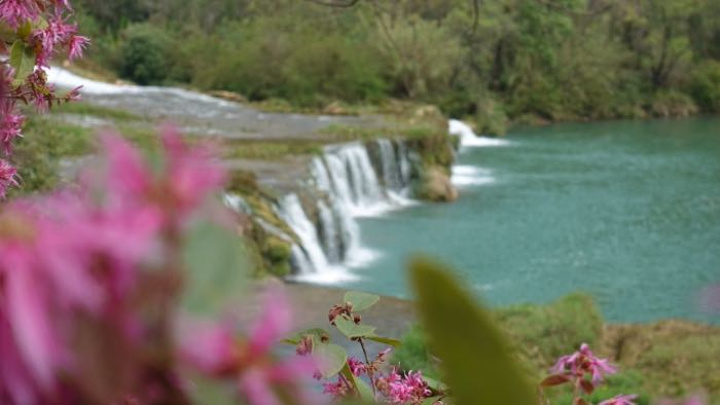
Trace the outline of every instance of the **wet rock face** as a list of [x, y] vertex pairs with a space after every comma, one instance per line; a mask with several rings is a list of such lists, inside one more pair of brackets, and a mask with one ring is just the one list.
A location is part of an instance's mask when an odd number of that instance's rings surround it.
[[450, 176], [445, 169], [439, 166], [432, 166], [421, 171], [420, 178], [415, 187], [415, 194], [417, 198], [435, 202], [450, 202], [455, 201], [458, 197], [458, 193], [456, 188], [452, 184]]

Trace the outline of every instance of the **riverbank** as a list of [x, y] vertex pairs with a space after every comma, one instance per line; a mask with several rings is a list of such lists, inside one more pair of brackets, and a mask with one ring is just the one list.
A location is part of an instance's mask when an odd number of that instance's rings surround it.
[[[673, 319], [649, 323], [623, 324], [605, 323], [591, 296], [573, 294], [546, 305], [516, 305], [492, 309], [498, 325], [508, 338], [530, 377], [539, 382], [557, 358], [574, 350], [582, 343], [588, 343], [598, 355], [609, 359], [620, 368], [620, 374], [610, 378], [608, 384], [595, 395], [598, 400], [620, 393], [636, 393], [641, 395], [639, 404], [644, 405], [663, 397], [679, 397], [700, 392], [708, 394], [712, 404], [720, 403], [720, 335], [720, 327], [689, 321]], [[404, 336], [404, 347], [393, 358], [405, 369], [421, 370], [430, 375], [437, 375], [436, 365], [432, 359], [419, 329], [412, 327], [416, 320], [412, 301], [382, 296], [380, 302], [363, 315], [363, 321], [378, 327], [378, 333], [394, 337]], [[287, 284], [286, 289], [294, 308], [301, 308], [296, 317], [299, 327], [328, 327], [326, 320], [328, 308], [340, 302], [346, 290], [305, 284]], [[549, 389], [548, 394], [559, 404], [571, 403], [559, 390]]]

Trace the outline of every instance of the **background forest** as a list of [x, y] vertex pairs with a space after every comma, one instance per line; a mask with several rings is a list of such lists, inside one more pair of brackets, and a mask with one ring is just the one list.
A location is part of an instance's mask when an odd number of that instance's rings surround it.
[[509, 123], [533, 123], [564, 120], [685, 116], [720, 112], [720, 2], [713, 0], [436, 0], [360, 1], [352, 7], [327, 7], [308, 0], [124, 0], [120, 1], [78, 0], [80, 29], [95, 40], [86, 62], [140, 84], [184, 84], [204, 90], [226, 90], [239, 93], [248, 99], [291, 108], [322, 108], [331, 103], [378, 104], [391, 98], [436, 103], [448, 116], [474, 118], [480, 132], [501, 134]]

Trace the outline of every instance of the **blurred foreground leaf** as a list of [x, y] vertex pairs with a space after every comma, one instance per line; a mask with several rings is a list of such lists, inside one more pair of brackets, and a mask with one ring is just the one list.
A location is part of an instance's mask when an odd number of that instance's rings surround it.
[[339, 316], [335, 321], [337, 329], [342, 333], [349, 339], [358, 338], [362, 338], [370, 336], [375, 336], [376, 327], [365, 325], [357, 324], [353, 321], [348, 319], [343, 316]]
[[338, 345], [330, 343], [322, 343], [319, 338], [314, 337], [312, 354], [318, 357], [320, 372], [324, 378], [330, 378], [338, 373], [346, 366], [347, 358], [347, 353], [344, 348]]
[[421, 320], [427, 330], [433, 352], [442, 360], [446, 381], [456, 405], [495, 404], [534, 405], [536, 401], [532, 390], [522, 375], [508, 351], [507, 346], [497, 329], [492, 323], [489, 315], [476, 304], [472, 296], [450, 275], [450, 271], [438, 264], [426, 259], [415, 259], [411, 265], [410, 273], [412, 285], [417, 296], [417, 302]]
[[243, 254], [243, 246], [240, 238], [234, 230], [208, 222], [201, 222], [194, 226], [190, 231], [184, 246], [183, 257], [187, 269], [184, 297], [184, 306], [193, 312], [208, 314], [215, 314], [220, 313], [231, 298], [239, 296], [247, 286], [248, 265]]
[[353, 312], [359, 312], [367, 309], [373, 306], [379, 301], [380, 297], [377, 295], [362, 292], [354, 291], [350, 291], [345, 294], [343, 298], [344, 302], [350, 302], [352, 305]]

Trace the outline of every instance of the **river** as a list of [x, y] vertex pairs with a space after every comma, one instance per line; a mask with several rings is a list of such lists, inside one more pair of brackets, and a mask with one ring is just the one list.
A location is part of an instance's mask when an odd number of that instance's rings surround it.
[[[400, 297], [409, 297], [403, 264], [415, 252], [429, 253], [451, 264], [470, 286], [491, 305], [547, 302], [574, 291], [585, 291], [595, 296], [608, 321], [633, 322], [672, 317], [718, 321], [698, 311], [697, 292], [720, 277], [720, 118], [700, 118], [683, 120], [606, 122], [589, 124], [566, 124], [516, 130], [502, 140], [466, 137], [458, 154], [453, 179], [462, 197], [453, 204], [395, 204], [399, 209], [385, 210], [376, 215], [355, 215], [359, 229], [348, 221], [355, 258], [337, 271], [321, 271], [306, 279]], [[54, 67], [50, 79], [60, 87], [84, 86], [82, 93], [93, 104], [125, 109], [153, 118], [174, 120], [187, 131], [237, 138], [303, 138], [330, 124], [376, 125], [377, 117], [332, 117], [266, 113], [181, 89], [116, 86], [84, 79]], [[346, 178], [360, 174], [346, 157], [358, 147], [351, 147], [324, 156], [328, 164], [338, 160], [341, 168], [329, 174]], [[379, 198], [368, 195], [373, 209]]]
[[454, 204], [421, 204], [381, 216], [359, 220], [365, 246], [380, 253], [378, 259], [352, 270], [357, 277], [340, 282], [343, 287], [361, 289], [399, 297], [409, 297], [403, 264], [415, 252], [429, 253], [451, 264], [473, 289], [492, 305], [547, 302], [574, 291], [585, 291], [595, 296], [607, 320], [618, 322], [648, 321], [671, 317], [714, 320], [697, 309], [697, 292], [720, 276], [720, 119], [702, 118], [671, 121], [637, 121], [558, 125], [513, 131], [499, 144], [463, 148], [459, 153], [454, 179], [462, 195]]

